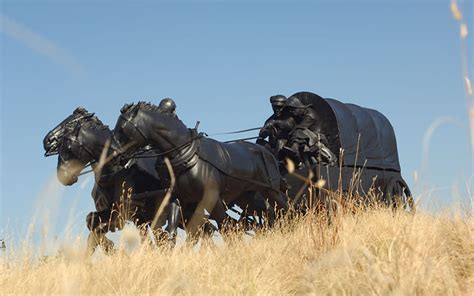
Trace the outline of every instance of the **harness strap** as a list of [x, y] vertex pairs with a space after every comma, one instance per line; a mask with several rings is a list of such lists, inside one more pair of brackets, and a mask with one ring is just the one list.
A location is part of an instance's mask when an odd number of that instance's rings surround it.
[[265, 167], [265, 170], [267, 174], [267, 178], [270, 183], [270, 187], [271, 185], [273, 189], [272, 181], [273, 183], [273, 180], [271, 176], [268, 168], [267, 161], [264, 154], [264, 150], [262, 149], [266, 149], [262, 146], [258, 145], [258, 148], [260, 152], [260, 155], [262, 159], [263, 163]]
[[202, 158], [199, 158], [203, 161], [209, 164], [218, 170], [218, 171], [227, 176], [238, 180], [250, 183], [256, 185], [279, 192], [280, 191], [276, 189], [266, 183], [261, 182], [251, 179], [243, 178], [232, 175], [230, 175], [224, 171], [213, 165], [213, 164], [206, 160]]
[[87, 146], [82, 143], [83, 142], [78, 141], [76, 136], [72, 137], [64, 137], [67, 139], [71, 140], [73, 142], [78, 143], [80, 147], [84, 149], [91, 158], [93, 159], [95, 158], [93, 154], [87, 147]]
[[[172, 167], [176, 174], [177, 175], [189, 168], [193, 167], [197, 163], [199, 159], [197, 152], [199, 144], [199, 141], [193, 140], [190, 144], [184, 147], [179, 151], [177, 156], [173, 157], [170, 161]], [[197, 139], [193, 136], [192, 134], [192, 139]], [[193, 132], [191, 129], [191, 133]]]
[[130, 158], [151, 158], [155, 157], [164, 156], [179, 149], [186, 147], [188, 145], [192, 144], [192, 142], [205, 136], [201, 133], [196, 133], [192, 132], [195, 131], [194, 129], [190, 129], [192, 134], [191, 139], [183, 144], [163, 152], [158, 153], [144, 156], [139, 155], [152, 150], [154, 149], [145, 149], [134, 155]]

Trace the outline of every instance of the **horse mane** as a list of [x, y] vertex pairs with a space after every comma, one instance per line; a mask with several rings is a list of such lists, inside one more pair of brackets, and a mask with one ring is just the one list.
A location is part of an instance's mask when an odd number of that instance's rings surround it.
[[133, 103], [129, 104], [125, 104], [121, 109], [120, 111], [122, 114], [133, 110], [142, 110], [155, 112], [159, 112], [160, 110], [159, 106], [152, 104], [151, 102], [139, 101], [139, 102], [135, 104]]
[[77, 117], [69, 122], [67, 122], [65, 128], [68, 129], [74, 130], [77, 126], [85, 127], [98, 130], [108, 129], [108, 126], [103, 124], [103, 122], [93, 113], [88, 112], [86, 108], [80, 107], [79, 107], [74, 110], [73, 115], [77, 115], [75, 116]]
[[139, 101], [137, 104], [137, 108], [141, 109], [142, 110], [156, 112], [160, 111], [159, 107], [158, 106], [151, 103], [152, 102]]
[[95, 115], [91, 116], [93, 117], [86, 118], [82, 125], [84, 127], [88, 127], [88, 128], [100, 130], [106, 129], [110, 128], [107, 125], [103, 124], [103, 122]]

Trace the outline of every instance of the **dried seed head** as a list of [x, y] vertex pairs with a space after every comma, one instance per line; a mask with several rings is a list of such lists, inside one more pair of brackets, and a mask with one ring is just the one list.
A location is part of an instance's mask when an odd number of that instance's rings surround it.
[[460, 21], [462, 18], [462, 14], [459, 9], [456, 1], [452, 1], [450, 5], [450, 8], [453, 16], [455, 20]]
[[126, 223], [122, 231], [121, 238], [122, 248], [129, 254], [134, 251], [140, 246], [141, 242], [141, 238], [139, 230], [133, 225], [127, 224]]
[[326, 180], [322, 179], [319, 179], [315, 184], [316, 187], [320, 189], [324, 187], [326, 183]]
[[463, 40], [464, 39], [468, 36], [468, 29], [466, 24], [465, 23], [461, 23], [463, 24], [460, 24], [460, 36]]
[[415, 183], [418, 181], [418, 172], [415, 170], [413, 173], [413, 179]]
[[466, 76], [464, 77], [465, 83], [466, 92], [470, 97], [473, 93], [472, 86], [470, 79]]
[[289, 174], [290, 172], [290, 174], [294, 172], [295, 170], [295, 165], [293, 161], [291, 159], [287, 158], [285, 159], [286, 163], [286, 167]]

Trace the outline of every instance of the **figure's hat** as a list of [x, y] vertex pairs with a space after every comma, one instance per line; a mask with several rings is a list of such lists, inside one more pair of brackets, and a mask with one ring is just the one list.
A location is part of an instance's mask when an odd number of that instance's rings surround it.
[[283, 106], [285, 103], [287, 99], [284, 95], [275, 95], [270, 97], [270, 102], [272, 105], [276, 105]]
[[305, 108], [311, 105], [305, 105], [300, 101], [298, 97], [294, 96], [292, 96], [288, 98], [285, 103], [285, 107], [301, 108]]

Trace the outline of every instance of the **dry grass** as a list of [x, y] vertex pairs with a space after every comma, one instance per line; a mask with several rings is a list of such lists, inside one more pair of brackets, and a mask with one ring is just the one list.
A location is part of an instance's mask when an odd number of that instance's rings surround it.
[[[369, 210], [339, 214], [330, 226], [321, 215], [310, 214], [291, 223], [286, 222], [270, 231], [257, 234], [253, 239], [244, 239], [241, 233], [226, 233], [224, 244], [216, 245], [211, 241], [204, 242], [199, 249], [188, 244], [173, 250], [151, 248], [137, 243], [137, 235], [130, 228], [122, 233], [124, 249], [110, 256], [85, 257], [83, 248], [72, 242], [69, 247], [65, 247], [61, 255], [37, 263], [24, 253], [16, 252], [0, 260], [0, 294], [121, 294], [125, 295], [148, 294], [179, 294], [187, 295], [270, 294], [274, 295], [291, 294], [375, 294], [379, 295], [396, 294], [453, 295], [470, 294], [474, 285], [474, 219], [451, 214], [434, 216], [418, 211], [415, 215], [378, 208]], [[22, 260], [14, 260], [15, 255], [21, 254]]]

